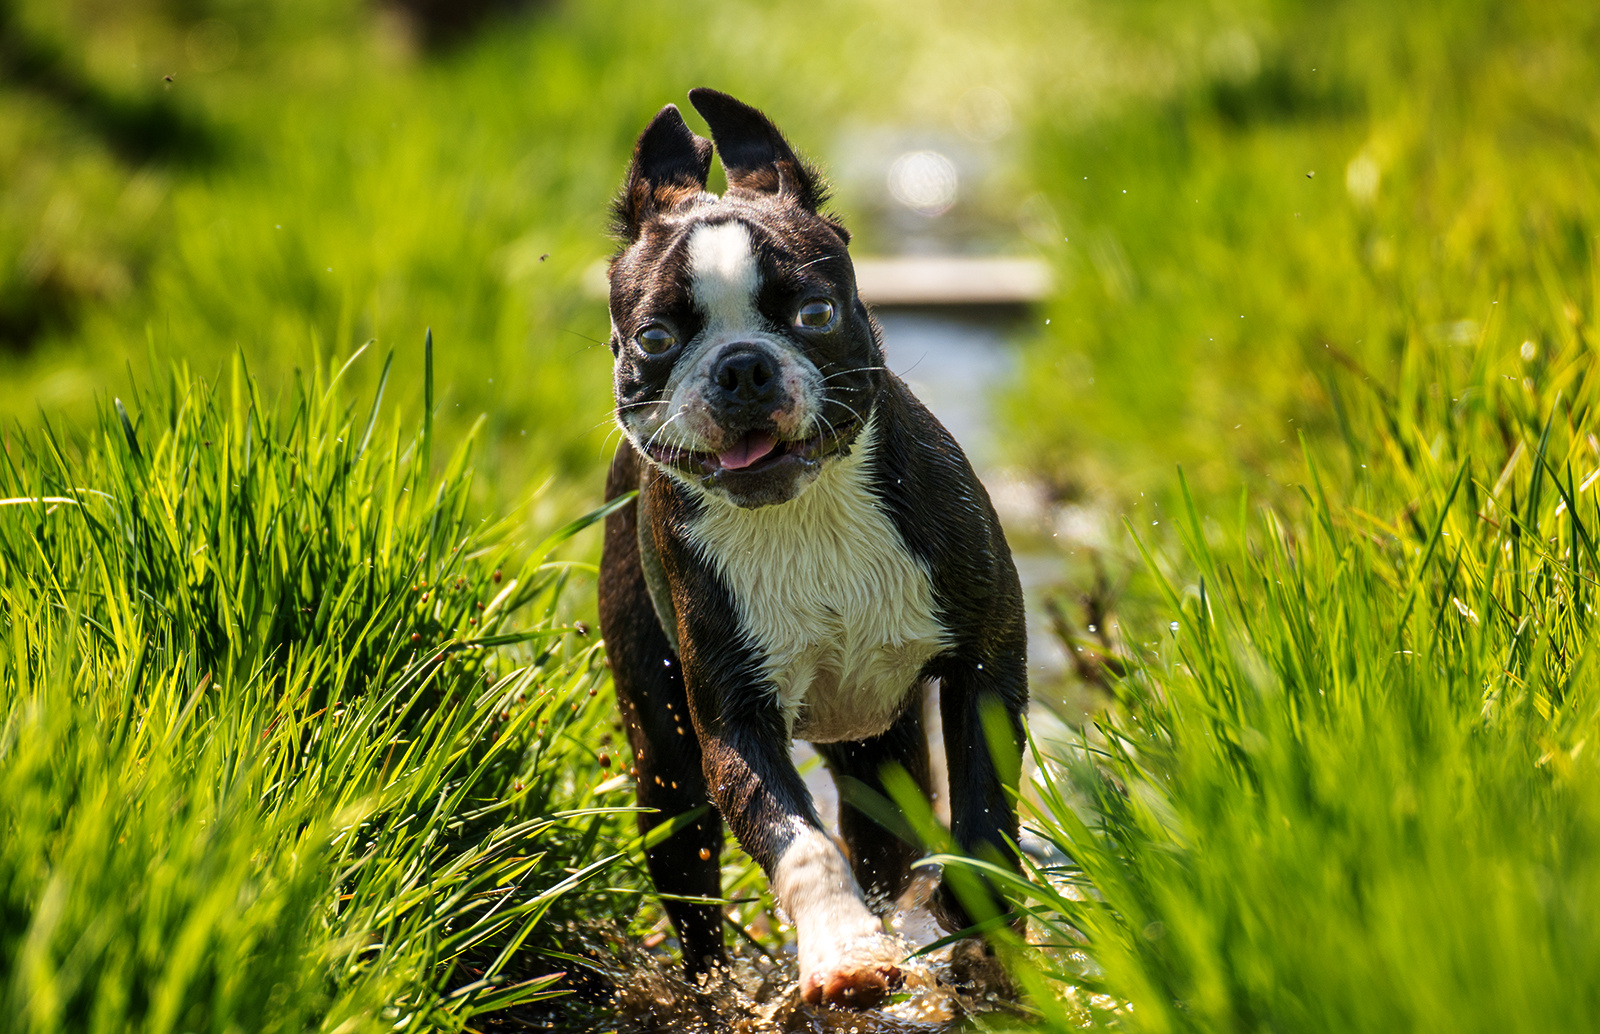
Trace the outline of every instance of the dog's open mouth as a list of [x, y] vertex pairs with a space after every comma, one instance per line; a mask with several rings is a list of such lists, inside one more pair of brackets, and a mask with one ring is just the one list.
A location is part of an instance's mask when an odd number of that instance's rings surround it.
[[853, 440], [860, 427], [860, 422], [853, 420], [805, 439], [783, 440], [764, 430], [750, 430], [722, 451], [695, 452], [668, 445], [652, 445], [647, 450], [649, 456], [661, 464], [700, 478], [721, 474], [738, 476], [762, 473], [789, 461], [804, 464], [814, 464], [845, 447]]

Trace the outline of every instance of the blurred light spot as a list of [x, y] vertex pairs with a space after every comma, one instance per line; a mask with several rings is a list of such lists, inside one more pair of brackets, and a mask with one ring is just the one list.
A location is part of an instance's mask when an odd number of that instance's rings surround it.
[[903, 154], [893, 163], [888, 174], [888, 189], [896, 200], [922, 215], [931, 217], [940, 215], [949, 210], [956, 201], [959, 183], [956, 167], [943, 155], [934, 151], [916, 151]]
[[991, 143], [1005, 136], [1013, 127], [1013, 117], [1010, 103], [1002, 93], [992, 87], [980, 86], [967, 90], [957, 102], [953, 115], [956, 127], [965, 135], [978, 142]]
[[1467, 345], [1475, 342], [1479, 334], [1479, 324], [1471, 320], [1457, 320], [1428, 327], [1428, 335], [1432, 340], [1458, 345]]
[[1346, 187], [1352, 198], [1362, 203], [1370, 203], [1376, 196], [1380, 179], [1380, 170], [1375, 160], [1364, 151], [1352, 159], [1346, 170]]

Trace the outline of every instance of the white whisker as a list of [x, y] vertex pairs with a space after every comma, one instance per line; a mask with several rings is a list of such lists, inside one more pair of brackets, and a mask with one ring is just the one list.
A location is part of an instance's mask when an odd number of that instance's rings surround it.
[[823, 383], [836, 377], [840, 377], [856, 373], [873, 371], [888, 370], [887, 366], [865, 366], [847, 370], [843, 370], [827, 375], [822, 378]]

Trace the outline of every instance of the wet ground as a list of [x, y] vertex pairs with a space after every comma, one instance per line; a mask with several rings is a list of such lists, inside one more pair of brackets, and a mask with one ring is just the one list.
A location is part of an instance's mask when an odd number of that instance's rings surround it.
[[901, 941], [906, 959], [901, 967], [905, 983], [886, 1006], [862, 1012], [810, 1007], [801, 1000], [792, 943], [783, 953], [769, 954], [744, 941], [730, 947], [732, 971], [706, 984], [690, 985], [667, 954], [613, 937], [600, 968], [613, 989], [611, 1027], [620, 1034], [776, 1034], [780, 1032], [847, 1032], [851, 1034], [931, 1034], [948, 1031], [972, 1016], [1019, 1017], [1026, 1015], [1015, 1003], [1015, 993], [997, 959], [979, 942], [970, 940], [925, 950], [943, 936], [926, 911], [915, 904], [932, 891], [935, 880], [926, 877], [908, 895], [909, 906], [888, 918], [888, 929]]
[[626, 973], [615, 1003], [617, 1034], [654, 1034], [658, 1032], [720, 1034], [764, 1034], [780, 1032], [848, 1032], [852, 1034], [939, 1034], [974, 1016], [1023, 1016], [1007, 991], [983, 986], [963, 976], [950, 948], [903, 963], [904, 985], [887, 1006], [860, 1012], [809, 1006], [800, 999], [797, 971], [791, 955], [776, 959], [735, 955], [731, 974], [706, 986], [690, 987], [672, 970], [647, 961]]

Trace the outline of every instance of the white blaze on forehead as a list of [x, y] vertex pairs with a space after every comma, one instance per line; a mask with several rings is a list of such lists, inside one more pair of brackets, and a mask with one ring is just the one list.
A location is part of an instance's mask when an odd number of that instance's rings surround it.
[[692, 289], [697, 304], [706, 313], [708, 327], [759, 326], [759, 319], [755, 313], [755, 296], [759, 286], [759, 271], [749, 229], [737, 220], [699, 226], [689, 237], [687, 248]]

